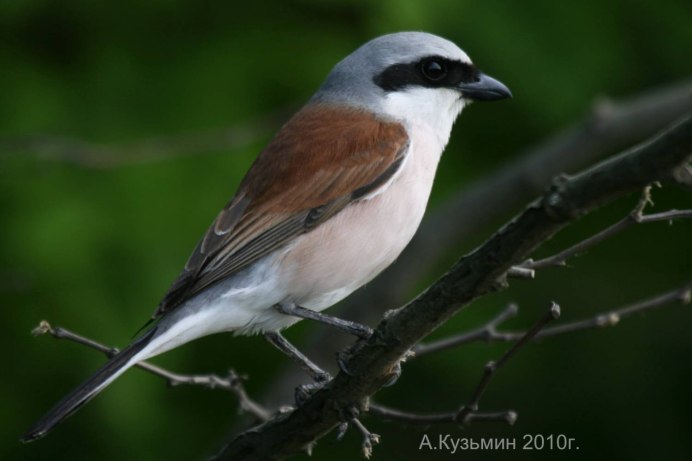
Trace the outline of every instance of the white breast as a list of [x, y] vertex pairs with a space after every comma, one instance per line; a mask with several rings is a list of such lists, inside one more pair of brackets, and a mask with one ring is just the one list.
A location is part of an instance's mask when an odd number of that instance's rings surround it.
[[395, 260], [414, 235], [424, 214], [442, 148], [432, 132], [411, 126], [409, 131], [410, 139], [409, 151], [402, 168], [384, 189], [375, 193], [368, 199], [354, 203], [314, 230], [297, 238], [289, 247], [260, 260], [247, 270], [216, 285], [190, 300], [161, 321], [165, 331], [158, 339], [150, 354], [155, 355], [198, 337], [221, 331], [232, 331], [242, 334], [281, 329], [295, 323], [298, 319], [278, 313], [273, 307], [277, 302], [288, 301], [304, 307], [320, 311], [333, 305], [372, 279]]
[[289, 300], [307, 308], [322, 310], [334, 304], [371, 280], [395, 260], [414, 235], [423, 217], [432, 186], [438, 161], [443, 147], [432, 131], [423, 126], [409, 126], [410, 142], [409, 151], [401, 170], [385, 188], [368, 199], [353, 204], [313, 231], [300, 237], [285, 256], [282, 262], [281, 271], [286, 277]]
[[286, 289], [288, 300], [307, 308], [322, 310], [334, 304], [371, 280], [394, 261], [408, 244], [418, 228], [424, 214], [441, 154], [448, 141], [454, 121], [465, 104], [455, 92], [413, 87], [410, 91], [390, 93], [379, 110], [403, 122], [411, 141], [405, 164], [392, 181], [368, 199], [353, 204], [313, 231], [300, 237], [282, 260], [280, 272], [287, 282]]

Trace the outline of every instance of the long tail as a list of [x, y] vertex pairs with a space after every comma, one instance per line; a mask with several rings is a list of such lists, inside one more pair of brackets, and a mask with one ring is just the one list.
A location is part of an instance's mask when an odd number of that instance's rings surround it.
[[100, 392], [129, 368], [143, 358], [137, 356], [149, 343], [154, 336], [157, 328], [152, 328], [149, 332], [125, 348], [111, 359], [93, 375], [59, 402], [27, 431], [21, 438], [21, 442], [30, 442], [42, 438], [53, 428], [77, 410]]

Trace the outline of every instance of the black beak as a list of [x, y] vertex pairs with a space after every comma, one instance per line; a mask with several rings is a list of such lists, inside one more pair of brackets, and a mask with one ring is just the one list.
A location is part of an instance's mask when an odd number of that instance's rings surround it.
[[458, 85], [458, 88], [461, 92], [463, 98], [477, 101], [490, 101], [511, 98], [512, 94], [508, 87], [499, 81], [483, 73], [479, 73], [476, 81], [468, 83], [463, 82]]

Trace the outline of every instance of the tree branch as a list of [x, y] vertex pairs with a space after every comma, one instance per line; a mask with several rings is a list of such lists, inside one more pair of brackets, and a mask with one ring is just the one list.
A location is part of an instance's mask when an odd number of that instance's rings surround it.
[[567, 225], [600, 206], [657, 181], [669, 180], [684, 166], [692, 154], [692, 117], [688, 117], [655, 139], [599, 164], [574, 177], [561, 177], [539, 198], [476, 250], [456, 262], [449, 271], [434, 284], [402, 308], [389, 312], [376, 328], [370, 339], [356, 343], [346, 363], [349, 374], [341, 372], [322, 388], [306, 399], [302, 406], [291, 412], [277, 416], [260, 426], [238, 435], [218, 454], [217, 459], [247, 460], [254, 459], [281, 459], [302, 449], [331, 430], [340, 421], [339, 408], [354, 405], [364, 406], [365, 400], [387, 383], [401, 358], [418, 342], [479, 296], [502, 289], [506, 286], [506, 273], [511, 267], [528, 258], [533, 251]]
[[[478, 407], [480, 400], [495, 373], [528, 342], [551, 321], [559, 318], [560, 312], [559, 306], [553, 302], [547, 313], [538, 320], [534, 326], [524, 333], [513, 346], [504, 353], [499, 360], [488, 362], [485, 367], [484, 372], [474, 392], [470, 401], [456, 412], [432, 414], [415, 414], [381, 406], [369, 407], [370, 413], [389, 419], [418, 424], [447, 423], [454, 423], [460, 425], [466, 425], [474, 421], [504, 421], [511, 425], [516, 421], [517, 415], [513, 411], [479, 414]], [[497, 324], [516, 312], [516, 308], [512, 309], [512, 305], [498, 316], [489, 323]]]
[[110, 145], [53, 135], [32, 135], [0, 139], [0, 152], [19, 152], [31, 154], [40, 160], [70, 164], [81, 168], [94, 169], [110, 169], [183, 157], [238, 149], [260, 140], [264, 137], [270, 135], [289, 112], [284, 109], [249, 122], [242, 123], [219, 129], [157, 137], [135, 141], [122, 145]]
[[497, 331], [497, 327], [510, 318], [515, 316], [518, 312], [518, 306], [513, 303], [509, 305], [494, 318], [484, 325], [474, 330], [426, 344], [419, 344], [414, 349], [414, 358], [419, 358], [432, 353], [457, 347], [469, 343], [482, 340], [488, 342], [497, 340], [501, 337], [504, 338], [503, 334]]
[[558, 319], [560, 315], [560, 306], [553, 302], [547, 313], [543, 316], [525, 333], [518, 340], [498, 361], [491, 361], [486, 364], [481, 380], [475, 390], [469, 403], [460, 409], [457, 415], [457, 420], [462, 424], [466, 422], [467, 416], [478, 411], [478, 405], [490, 382], [498, 370], [522, 348], [525, 344], [533, 339], [550, 321]]
[[[145, 361], [136, 364], [137, 367], [162, 378], [171, 386], [185, 385], [196, 385], [211, 389], [222, 389], [233, 393], [239, 401], [240, 410], [249, 414], [259, 421], [266, 421], [271, 417], [272, 413], [249, 397], [243, 385], [245, 378], [239, 375], [232, 368], [225, 377], [212, 374], [196, 375], [180, 375]], [[96, 341], [60, 327], [52, 327], [49, 322], [44, 320], [31, 332], [35, 336], [49, 334], [54, 338], [68, 340], [102, 352], [108, 357], [112, 357], [120, 351], [116, 348], [110, 347]]]
[[[599, 328], [616, 325], [623, 319], [645, 311], [661, 307], [674, 302], [689, 304], [692, 298], [692, 282], [683, 286], [649, 298], [612, 310], [599, 313], [592, 317], [545, 328], [538, 333], [534, 338], [536, 340], [561, 334], [593, 328]], [[526, 332], [499, 331], [498, 327], [509, 318], [514, 316], [518, 311], [518, 307], [512, 303], [496, 317], [484, 325], [471, 331], [425, 344], [420, 344], [414, 348], [416, 359], [433, 353], [458, 347], [473, 342], [503, 342], [514, 341], [522, 337]]]
[[538, 269], [555, 266], [564, 266], [568, 259], [581, 253], [595, 246], [617, 234], [638, 224], [643, 224], [664, 221], [672, 222], [673, 220], [687, 218], [692, 218], [692, 210], [669, 210], [665, 212], [655, 213], [647, 215], [643, 213], [647, 204], [652, 204], [650, 193], [651, 186], [647, 186], [644, 190], [642, 197], [637, 205], [631, 213], [616, 223], [586, 239], [554, 255], [535, 261], [529, 260], [516, 268], [529, 270]]
[[[409, 424], [429, 426], [433, 424], [459, 424], [458, 411], [442, 413], [422, 414], [408, 412], [378, 404], [371, 403], [369, 407], [369, 414], [387, 420]], [[476, 422], [504, 422], [511, 426], [517, 421], [517, 414], [513, 411], [505, 411], [503, 412], [487, 412], [489, 413], [475, 412], [469, 413], [466, 417], [464, 423], [468, 424]]]
[[[598, 328], [617, 325], [622, 319], [647, 310], [661, 307], [672, 302], [679, 302], [682, 304], [689, 304], [692, 297], [692, 282], [681, 288], [641, 301], [632, 304], [609, 312], [599, 314], [592, 318], [584, 320], [572, 322], [547, 328], [538, 334], [536, 339], [544, 338], [575, 331], [579, 331], [592, 328]], [[519, 333], [509, 333], [511, 341], [512, 336], [516, 336]]]
[[[498, 332], [497, 328], [504, 322], [518, 313], [518, 305], [511, 304], [483, 326], [475, 330], [428, 344], [418, 345], [415, 349], [415, 359], [429, 354], [452, 348], [474, 341], [508, 341], [519, 340], [528, 336], [529, 340], [592, 328], [597, 328], [616, 325], [623, 318], [674, 302], [689, 303], [692, 299], [692, 281], [685, 286], [627, 306], [597, 315], [589, 319], [572, 322], [550, 328], [543, 328], [536, 333], [528, 332]], [[461, 424], [466, 425], [478, 422], [503, 422], [511, 426], [516, 422], [518, 416], [514, 411], [488, 412], [468, 411], [468, 405], [456, 411], [424, 414], [409, 412], [375, 403], [370, 403], [367, 408], [368, 414], [381, 419], [408, 424], [429, 426], [433, 424]], [[183, 384], [196, 385], [211, 389], [221, 389], [231, 392], [238, 398], [241, 411], [249, 414], [261, 422], [268, 420], [274, 412], [262, 406], [250, 398], [243, 386], [244, 378], [231, 369], [227, 378], [212, 374], [194, 375], [181, 375], [147, 362], [140, 362], [136, 366], [164, 379], [171, 386]], [[60, 327], [53, 327], [44, 319], [32, 332], [35, 336], [48, 334], [57, 339], [63, 339], [83, 345], [104, 353], [108, 358], [119, 352], [117, 348], [107, 346], [94, 340]], [[364, 450], [371, 454], [373, 439], [368, 436], [364, 436]]]

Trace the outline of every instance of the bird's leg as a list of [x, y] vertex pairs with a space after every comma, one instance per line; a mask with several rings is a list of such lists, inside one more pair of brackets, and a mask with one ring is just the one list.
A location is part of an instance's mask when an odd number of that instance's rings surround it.
[[303, 354], [296, 348], [278, 332], [265, 332], [264, 336], [269, 342], [296, 362], [318, 383], [321, 384], [328, 382], [331, 378], [331, 376]]
[[371, 336], [373, 331], [370, 327], [351, 321], [323, 314], [294, 304], [295, 303], [281, 302], [274, 307], [281, 313], [305, 319], [309, 319], [338, 328], [340, 330], [363, 339], [367, 339]]

